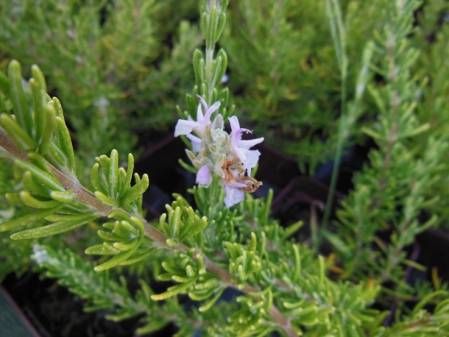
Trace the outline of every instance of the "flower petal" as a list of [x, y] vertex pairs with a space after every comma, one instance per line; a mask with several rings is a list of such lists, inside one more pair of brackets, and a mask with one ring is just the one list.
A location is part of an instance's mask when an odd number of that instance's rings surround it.
[[214, 112], [218, 110], [221, 104], [220, 101], [217, 101], [211, 106], [206, 109], [205, 114], [205, 118], [210, 119], [210, 117], [212, 114]]
[[212, 176], [210, 171], [207, 165], [203, 165], [198, 171], [196, 177], [196, 183], [201, 186], [207, 186], [211, 183], [212, 179]]
[[196, 115], [197, 121], [203, 120], [204, 118], [203, 111], [202, 113], [202, 108], [201, 104], [198, 104], [197, 111], [197, 117]]
[[231, 128], [231, 132], [233, 133], [241, 131], [240, 130], [240, 125], [237, 117], [236, 116], [232, 116], [227, 120], [229, 120]]
[[251, 172], [250, 172], [252, 168], [254, 168], [257, 164], [261, 153], [257, 150], [248, 150], [246, 154], [246, 161], [244, 162], [244, 166], [247, 171], [247, 173], [249, 176]]
[[264, 138], [262, 137], [258, 138], [249, 140], [242, 140], [239, 142], [239, 146], [246, 149], [249, 149], [254, 146], [263, 142], [264, 140]]
[[207, 110], [208, 106], [207, 102], [206, 101], [202, 96], [198, 95], [198, 97], [202, 106], [203, 106], [205, 112]]
[[224, 187], [225, 193], [225, 204], [227, 208], [229, 208], [236, 204], [241, 202], [244, 198], [244, 192], [238, 189], [232, 187], [226, 186]]
[[177, 137], [181, 135], [186, 135], [191, 133], [193, 129], [197, 126], [198, 123], [194, 121], [185, 120], [183, 119], [179, 119], [176, 125], [174, 136]]
[[191, 139], [192, 145], [192, 151], [195, 152], [199, 152], [201, 148], [201, 139], [191, 134], [187, 134], [186, 136], [190, 141]]
[[231, 128], [231, 142], [234, 148], [238, 147], [238, 145], [241, 140], [242, 136], [242, 132], [243, 132], [241, 128], [237, 117], [235, 116], [231, 116], [229, 119], [230, 124]]
[[235, 154], [239, 159], [241, 162], [245, 162], [247, 160], [246, 155], [247, 150], [243, 148], [241, 148], [237, 146], [233, 146], [233, 149]]

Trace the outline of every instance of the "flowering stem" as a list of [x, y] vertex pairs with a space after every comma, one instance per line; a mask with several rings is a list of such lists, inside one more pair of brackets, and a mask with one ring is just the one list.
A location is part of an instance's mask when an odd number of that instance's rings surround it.
[[339, 124], [337, 145], [332, 172], [329, 193], [327, 199], [321, 229], [325, 230], [328, 224], [333, 203], [339, 172], [343, 150], [348, 134], [345, 129], [347, 126], [345, 122], [346, 113], [347, 89], [347, 78], [348, 64], [346, 50], [346, 33], [339, 2], [338, 0], [327, 0], [327, 11], [329, 19], [329, 22], [335, 49], [337, 61], [340, 72], [340, 105], [340, 119]]
[[[119, 209], [106, 205], [96, 198], [94, 194], [79, 183], [77, 179], [70, 174], [62, 171], [49, 163], [48, 164], [50, 171], [65, 188], [72, 191], [78, 201], [84, 204], [101, 216], [107, 216], [115, 209]], [[207, 270], [221, 281], [223, 285], [237, 289], [248, 295], [258, 293], [260, 290], [250, 285], [246, 285], [241, 289], [228, 271], [218, 265], [202, 253]], [[138, 217], [144, 224], [144, 231], [146, 236], [153, 241], [157, 247], [182, 253], [186, 253], [189, 249], [185, 244], [178, 244], [170, 247], [167, 243], [167, 239], [164, 234], [148, 222], [138, 214], [132, 214], [125, 210], [120, 208], [121, 211], [131, 216]], [[3, 148], [8, 155], [9, 159], [13, 160], [28, 161], [28, 154], [24, 151], [18, 148], [2, 129], [0, 129], [0, 147]], [[273, 305], [270, 309], [269, 313], [274, 323], [283, 330], [288, 337], [298, 337], [292, 326], [289, 319]]]
[[213, 94], [217, 80], [214, 75], [214, 60], [215, 48], [217, 40], [220, 36], [217, 36], [217, 22], [219, 19], [221, 13], [224, 9], [221, 3], [216, 0], [208, 0], [207, 6], [205, 12], [207, 16], [207, 23], [205, 29], [203, 32], [205, 43], [204, 79], [207, 88], [205, 93], [203, 93], [208, 104], [212, 104]]
[[[345, 139], [342, 135], [346, 133], [343, 131], [344, 125], [343, 120], [344, 112], [342, 109], [342, 115], [340, 118], [339, 133], [334, 161], [331, 178], [328, 196], [327, 197], [324, 214], [322, 222], [322, 229], [326, 228], [330, 219], [330, 215], [332, 207], [334, 200], [335, 192], [338, 179], [341, 161]], [[346, 100], [343, 87], [342, 88], [342, 100], [341, 105], [344, 110], [345, 105], [343, 99]]]

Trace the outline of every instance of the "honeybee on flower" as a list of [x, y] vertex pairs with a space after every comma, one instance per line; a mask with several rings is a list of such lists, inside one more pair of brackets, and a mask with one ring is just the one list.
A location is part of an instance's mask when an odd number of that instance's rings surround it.
[[[242, 201], [245, 193], [253, 193], [263, 184], [251, 177], [251, 170], [257, 165], [260, 155], [260, 151], [250, 149], [264, 140], [262, 137], [249, 140], [242, 140], [243, 134], [251, 134], [250, 130], [241, 128], [237, 117], [232, 115], [229, 119], [231, 129], [230, 133], [225, 132], [223, 117], [219, 112], [220, 102], [216, 102], [209, 106], [203, 98], [199, 97], [196, 120], [191, 118], [178, 120], [175, 129], [175, 137], [184, 135], [192, 142], [192, 151], [187, 150], [187, 154], [192, 163], [197, 170], [196, 183], [200, 186], [209, 186], [215, 176], [219, 177], [225, 192], [225, 207], [230, 207]], [[212, 120], [212, 114], [217, 111], [216, 115]]]

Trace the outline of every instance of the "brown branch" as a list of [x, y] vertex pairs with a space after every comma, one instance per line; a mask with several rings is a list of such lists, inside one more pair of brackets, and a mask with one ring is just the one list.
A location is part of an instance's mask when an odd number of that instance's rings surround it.
[[[66, 173], [49, 163], [48, 166], [51, 172], [66, 189], [72, 191], [75, 195], [77, 200], [90, 208], [102, 216], [106, 216], [114, 209], [98, 200], [93, 193], [80, 184], [78, 180], [70, 174]], [[238, 289], [248, 295], [258, 293], [260, 290], [250, 285], [246, 285], [241, 289], [228, 271], [218, 265], [206, 256], [203, 256], [207, 270], [218, 278], [226, 286]], [[153, 241], [158, 247], [186, 253], [189, 248], [183, 244], [179, 244], [175, 246], [168, 246], [166, 242], [167, 239], [163, 233], [143, 218], [137, 215], [144, 224], [145, 228], [145, 235]], [[5, 133], [1, 128], [0, 131], [0, 145], [13, 160], [29, 161], [28, 156], [26, 152], [17, 147], [14, 143]], [[291, 324], [291, 321], [274, 305], [270, 308], [269, 313], [272, 319], [285, 333], [289, 337], [298, 337]], [[131, 214], [127, 212], [130, 216], [136, 216], [136, 214]]]

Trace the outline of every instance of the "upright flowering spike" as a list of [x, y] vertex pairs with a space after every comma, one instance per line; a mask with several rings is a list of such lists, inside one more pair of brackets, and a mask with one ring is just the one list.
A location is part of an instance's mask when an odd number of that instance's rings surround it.
[[236, 116], [230, 117], [231, 133], [227, 133], [223, 127], [223, 117], [219, 114], [211, 121], [212, 114], [219, 109], [221, 103], [217, 102], [209, 106], [201, 96], [199, 99], [196, 121], [191, 119], [178, 121], [175, 130], [175, 136], [184, 135], [192, 141], [192, 151], [187, 150], [187, 155], [197, 170], [196, 183], [200, 186], [209, 186], [214, 176], [220, 179], [225, 192], [225, 207], [230, 207], [240, 202], [244, 199], [245, 192], [250, 193], [255, 192], [262, 184], [250, 176], [252, 168], [256, 166], [261, 152], [250, 149], [265, 139], [259, 138], [251, 140], [242, 140], [243, 133], [251, 133], [249, 129], [241, 128]]

